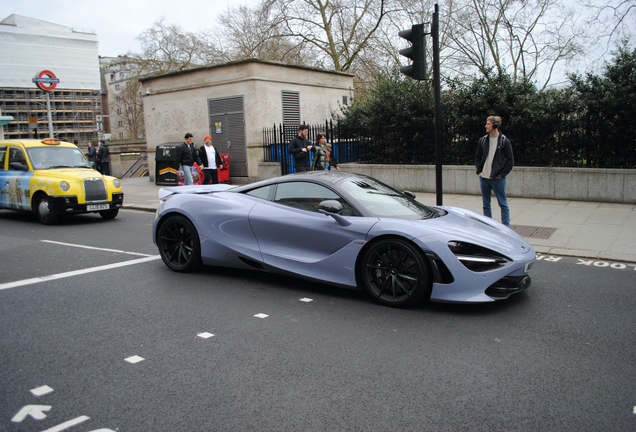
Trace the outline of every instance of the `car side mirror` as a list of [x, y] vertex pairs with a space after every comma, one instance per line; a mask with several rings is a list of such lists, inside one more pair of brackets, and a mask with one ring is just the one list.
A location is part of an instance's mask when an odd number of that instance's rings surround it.
[[412, 192], [404, 190], [403, 194], [412, 199], [416, 199], [416, 195]]
[[329, 213], [335, 213], [337, 214], [341, 212], [343, 208], [341, 203], [335, 200], [326, 200], [319, 203], [319, 210], [323, 210]]
[[342, 211], [343, 207], [341, 203], [335, 200], [326, 200], [319, 203], [319, 212], [331, 217], [337, 221], [341, 226], [348, 226], [352, 224], [350, 222], [339, 214]]
[[18, 162], [11, 162], [9, 166], [10, 169], [13, 170], [28, 171], [28, 166], [25, 164]]

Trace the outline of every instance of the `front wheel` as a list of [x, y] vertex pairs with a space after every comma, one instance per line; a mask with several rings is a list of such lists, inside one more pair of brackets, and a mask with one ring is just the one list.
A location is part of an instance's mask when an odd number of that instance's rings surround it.
[[165, 264], [174, 271], [181, 272], [190, 272], [196, 270], [201, 265], [201, 251], [199, 238], [195, 227], [187, 218], [180, 216], [170, 216], [160, 226], [157, 236], [157, 243], [160, 254]]
[[113, 219], [118, 215], [119, 209], [117, 208], [113, 209], [104, 211], [100, 211], [99, 214], [105, 219]]
[[50, 197], [46, 195], [42, 195], [38, 200], [37, 204], [36, 211], [39, 221], [43, 224], [48, 225], [52, 225], [58, 222], [59, 217], [55, 210]]
[[424, 298], [430, 298], [431, 289], [428, 266], [420, 250], [411, 244], [401, 239], [393, 238], [378, 241], [369, 248], [364, 255], [361, 269], [364, 285], [368, 293], [378, 302], [384, 305], [394, 307], [403, 307], [412, 306]]

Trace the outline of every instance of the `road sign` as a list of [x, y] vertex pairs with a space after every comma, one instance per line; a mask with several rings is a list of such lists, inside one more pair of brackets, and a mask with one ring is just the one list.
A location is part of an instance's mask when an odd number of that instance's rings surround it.
[[34, 79], [33, 77], [33, 81], [41, 90], [48, 91], [53, 91], [57, 85], [60, 81], [55, 75], [54, 73], [48, 70], [42, 70]]

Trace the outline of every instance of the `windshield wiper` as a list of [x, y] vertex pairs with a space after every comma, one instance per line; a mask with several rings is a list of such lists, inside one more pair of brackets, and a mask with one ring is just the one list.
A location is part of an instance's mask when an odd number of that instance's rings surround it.
[[73, 168], [73, 166], [63, 165], [56, 165], [58, 166], [52, 166], [47, 168], [47, 169], [51, 169], [68, 168]]
[[401, 197], [403, 198], [404, 196], [400, 194], [387, 193], [383, 192], [371, 191], [367, 191], [368, 194], [375, 194], [388, 196], [395, 197]]

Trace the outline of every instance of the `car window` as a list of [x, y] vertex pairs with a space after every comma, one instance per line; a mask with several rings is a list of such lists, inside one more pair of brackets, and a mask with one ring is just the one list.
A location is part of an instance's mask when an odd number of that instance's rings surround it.
[[343, 209], [340, 214], [346, 216], [354, 216], [357, 214], [346, 201], [338, 195], [326, 187], [314, 183], [306, 182], [286, 182], [284, 183], [279, 183], [277, 187], [274, 202], [307, 211], [318, 212], [320, 202], [327, 200], [335, 200], [339, 202], [343, 205]]
[[28, 152], [32, 165], [35, 170], [39, 170], [61, 168], [90, 168], [90, 166], [79, 148], [48, 146], [28, 148]]
[[9, 165], [13, 162], [18, 162], [26, 165], [26, 159], [24, 153], [21, 148], [11, 146], [10, 148], [9, 146]]
[[370, 178], [358, 179], [347, 180], [341, 184], [342, 189], [348, 193], [366, 209], [372, 216], [411, 220], [425, 219], [436, 213], [427, 206], [407, 197], [401, 193], [385, 184]]
[[262, 187], [258, 188], [245, 192], [245, 194], [253, 196], [264, 199], [269, 199], [270, 189], [271, 191], [272, 185]]
[[5, 168], [5, 163], [7, 148], [6, 146], [0, 146], [0, 170], [4, 170]]

